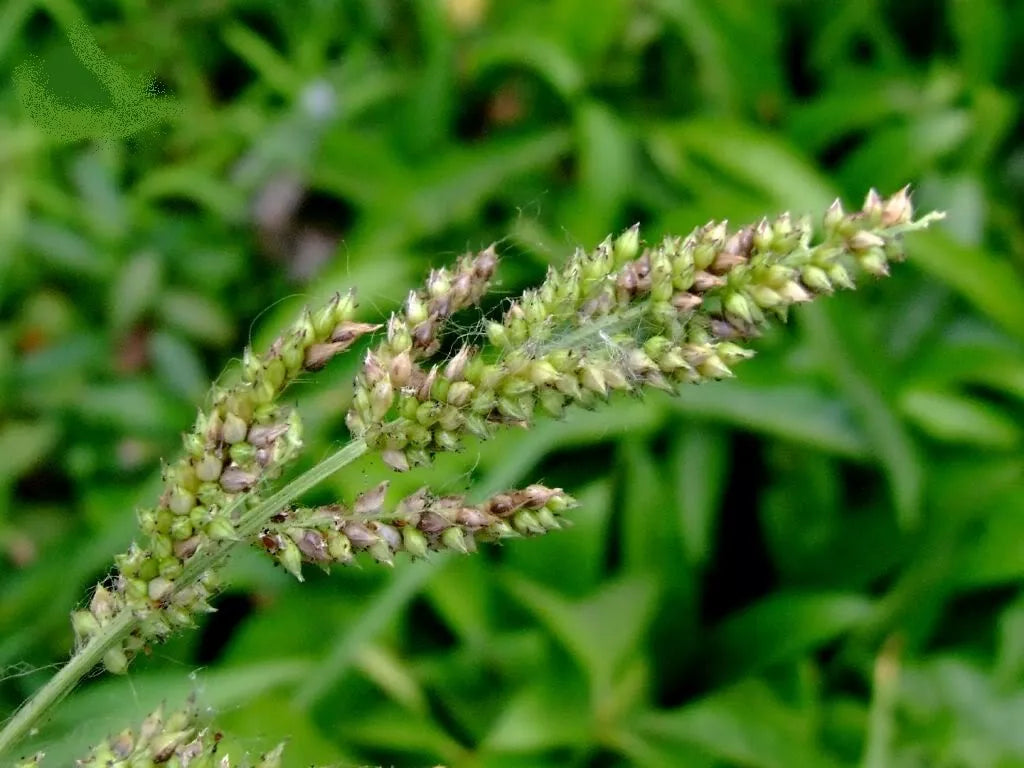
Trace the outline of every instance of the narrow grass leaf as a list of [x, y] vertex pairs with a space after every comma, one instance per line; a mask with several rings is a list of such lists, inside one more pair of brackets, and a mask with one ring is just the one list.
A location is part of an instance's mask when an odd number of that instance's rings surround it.
[[571, 101], [583, 87], [585, 78], [576, 61], [561, 47], [555, 42], [531, 31], [530, 33], [510, 33], [492, 36], [487, 40], [487, 44], [474, 49], [470, 60], [474, 76], [479, 77], [491, 70], [501, 67], [524, 67], [533, 71], [541, 78], [563, 99]]
[[194, 348], [174, 333], [158, 332], [153, 334], [149, 341], [149, 350], [156, 375], [168, 389], [186, 402], [193, 404], [199, 403], [208, 386], [208, 377], [203, 365]]
[[426, 753], [437, 759], [452, 763], [464, 760], [466, 750], [454, 739], [432, 718], [414, 716], [388, 708], [377, 708], [369, 713], [356, 713], [345, 721], [343, 732], [339, 734], [341, 742], [363, 747], [375, 751], [382, 750], [420, 755]]
[[924, 471], [915, 445], [884, 396], [867, 372], [870, 368], [870, 353], [853, 338], [856, 330], [853, 323], [846, 322], [842, 338], [836, 326], [839, 308], [818, 305], [805, 308], [805, 326], [817, 355], [827, 367], [836, 384], [856, 410], [873, 445], [880, 457], [889, 482], [893, 504], [898, 519], [903, 527], [911, 528], [918, 525], [924, 484]]
[[985, 518], [980, 530], [964, 544], [959, 555], [953, 578], [960, 589], [977, 589], [1016, 584], [1024, 577], [1024, 483], [1019, 489], [1009, 491]]
[[166, 324], [201, 343], [217, 346], [222, 346], [229, 342], [234, 334], [234, 324], [227, 311], [208, 297], [196, 292], [177, 290], [168, 290], [164, 294], [158, 306], [159, 313]]
[[442, 553], [429, 560], [405, 565], [378, 591], [368, 603], [369, 607], [355, 624], [344, 626], [331, 645], [332, 649], [325, 658], [318, 663], [318, 673], [306, 679], [298, 688], [293, 698], [294, 706], [308, 708], [329, 692], [351, 666], [358, 652], [379, 633], [407, 606], [433, 572], [442, 565], [446, 558]]
[[954, 391], [937, 388], [916, 387], [907, 390], [900, 396], [900, 408], [907, 418], [932, 437], [941, 441], [975, 446], [981, 448], [1010, 450], [1020, 445], [1024, 434], [1019, 422], [997, 407]]
[[687, 748], [698, 747], [723, 762], [755, 768], [838, 768], [840, 763], [816, 745], [813, 716], [788, 707], [763, 683], [751, 680], [723, 690], [676, 710], [651, 712], [638, 717], [633, 724], [633, 732], [652, 741]]
[[785, 142], [766, 133], [737, 122], [699, 118], [661, 126], [653, 132], [666, 138], [683, 153], [689, 153], [713, 164], [738, 186], [746, 186], [758, 191], [766, 207], [765, 213], [774, 208], [790, 208], [799, 213], [822, 209], [835, 197], [833, 189], [802, 156]]
[[1001, 4], [995, 0], [953, 0], [946, 4], [950, 15], [949, 27], [956, 41], [959, 60], [966, 76], [973, 82], [980, 84], [995, 80], [1005, 65], [1008, 46], [1009, 21]]
[[493, 622], [492, 609], [493, 588], [488, 576], [486, 563], [479, 557], [453, 558], [431, 578], [425, 589], [425, 596], [449, 629], [464, 643], [475, 646], [485, 641], [490, 633]]
[[727, 439], [722, 430], [707, 424], [686, 424], [678, 431], [672, 455], [679, 522], [684, 552], [690, 564], [695, 567], [703, 566], [710, 560], [713, 548], [713, 536], [722, 496], [724, 492], [729, 460]]
[[1024, 284], [1018, 271], [1010, 261], [978, 248], [960, 244], [939, 230], [920, 232], [915, 236], [910, 250], [911, 262], [951, 287], [1009, 333], [1019, 339], [1024, 339]]
[[159, 255], [151, 251], [143, 251], [130, 258], [121, 270], [111, 290], [109, 300], [111, 325], [115, 331], [121, 331], [140, 319], [143, 315], [155, 303], [163, 281], [163, 263]]
[[499, 753], [526, 753], [549, 749], [585, 746], [589, 741], [592, 724], [586, 692], [555, 677], [545, 677], [536, 681], [529, 681], [507, 701], [482, 742], [480, 751]]
[[222, 38], [227, 47], [259, 75], [259, 80], [283, 96], [289, 98], [301, 91], [303, 86], [302, 78], [288, 60], [262, 37], [246, 25], [239, 23], [231, 23], [222, 31]]
[[0, 487], [6, 486], [33, 468], [46, 457], [57, 444], [61, 431], [56, 423], [46, 420], [38, 421], [11, 421], [0, 425], [0, 456], [4, 457], [0, 465]]
[[657, 465], [648, 447], [636, 439], [631, 438], [624, 441], [619, 453], [620, 474], [619, 479], [619, 546], [623, 572], [632, 573], [664, 572], [672, 568], [678, 557], [679, 541], [672, 511], [664, 501], [672, 497], [665, 486], [663, 469]]
[[870, 448], [866, 435], [854, 422], [844, 404], [839, 400], [804, 385], [786, 384], [766, 386], [753, 385], [730, 381], [683, 389], [679, 397], [671, 401], [671, 406], [681, 413], [709, 419], [751, 431], [785, 439], [849, 458], [862, 459], [868, 456]]
[[575, 127], [578, 149], [577, 160], [581, 184], [578, 195], [572, 198], [563, 217], [563, 227], [581, 242], [597, 242], [617, 224], [624, 202], [632, 192], [635, 170], [633, 142], [619, 118], [610, 110], [597, 102], [584, 102], [575, 108]]
[[484, 146], [450, 151], [428, 166], [414, 188], [405, 200], [394, 201], [389, 216], [391, 223], [401, 222], [413, 232], [425, 234], [436, 232], [445, 226], [460, 222], [472, 214], [491, 196], [496, 194], [515, 177], [544, 167], [556, 161], [570, 146], [569, 133], [563, 129], [553, 129], [512, 139], [493, 141]]
[[873, 132], [844, 159], [839, 175], [844, 189], [863, 189], [874, 185], [882, 189], [897, 188], [909, 179], [917, 179], [940, 158], [960, 147], [969, 137], [973, 129], [974, 118], [968, 110], [947, 108], [913, 116], [907, 122], [881, 128]]
[[777, 664], [795, 661], [869, 619], [872, 614], [873, 602], [860, 594], [844, 592], [783, 592], [772, 595], [731, 617], [717, 627], [707, 641], [706, 648], [711, 655], [707, 662], [715, 678], [735, 678], [754, 673]]
[[586, 600], [574, 602], [565, 599], [550, 590], [511, 572], [506, 572], [503, 585], [513, 597], [536, 616], [569, 652], [589, 678], [596, 695], [603, 693], [612, 682], [615, 674], [630, 653], [636, 651], [652, 618], [657, 594], [657, 586], [649, 577], [635, 576], [608, 583], [598, 592]]

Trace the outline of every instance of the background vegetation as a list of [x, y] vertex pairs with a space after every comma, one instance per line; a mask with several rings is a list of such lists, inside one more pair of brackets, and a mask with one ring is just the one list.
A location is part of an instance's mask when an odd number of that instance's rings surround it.
[[[1024, 4], [993, 0], [815, 2], [811, 0], [431, 0], [279, 2], [100, 0], [79, 11], [69, 0], [12, 0], [0, 7], [0, 491], [0, 714], [10, 711], [69, 651], [68, 613], [134, 534], [133, 509], [155, 498], [161, 456], [172, 456], [209, 383], [251, 337], [263, 342], [305, 301], [357, 284], [366, 318], [385, 315], [430, 266], [498, 239], [504, 291], [518, 290], [572, 250], [638, 220], [651, 240], [722, 216], [741, 223], [781, 210], [821, 210], [836, 194], [857, 206], [871, 185], [886, 193], [913, 181], [918, 205], [950, 210], [945, 227], [912, 237], [910, 261], [890, 279], [802, 311], [763, 340], [739, 379], [572, 416], [441, 460], [429, 476], [435, 486], [486, 491], [543, 478], [581, 498], [574, 529], [461, 558], [347, 570], [300, 585], [250, 552], [231, 564], [231, 587], [202, 627], [141, 659], [126, 678], [90, 680], [63, 704], [39, 738], [57, 766], [166, 699], [175, 704], [197, 687], [236, 753], [291, 739], [288, 764], [507, 766], [1024, 766], [1024, 426], [1024, 129], [1017, 103], [1024, 84]], [[130, 124], [80, 120], [58, 136], [18, 97], [10, 76], [27, 60], [67, 109], [110, 109], [119, 102], [72, 52], [67, 31], [82, 19], [124, 73], [151, 73], [172, 108]], [[293, 393], [306, 415], [310, 461], [341, 441], [354, 354]], [[352, 494], [384, 473], [374, 464], [337, 476], [322, 495]], [[396, 478], [412, 491], [425, 475]]]

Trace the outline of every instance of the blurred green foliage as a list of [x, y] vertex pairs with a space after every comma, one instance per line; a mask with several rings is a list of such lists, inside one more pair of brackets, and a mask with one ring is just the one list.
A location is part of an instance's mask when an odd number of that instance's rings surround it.
[[[29, 60], [68, 109], [104, 109], [110, 96], [72, 53], [67, 32], [86, 20], [101, 50], [126, 72], [150, 76], [180, 107], [157, 125], [64, 143], [33, 121], [12, 84], [0, 93], [0, 712], [12, 710], [69, 650], [68, 612], [132, 537], [134, 510], [157, 492], [160, 457], [172, 455], [209, 383], [250, 338], [262, 343], [305, 301], [357, 284], [366, 318], [384, 316], [431, 265], [496, 239], [503, 254], [501, 291], [516, 292], [573, 249], [639, 219], [650, 239], [721, 217], [743, 222], [784, 209], [804, 212], [914, 182], [918, 206], [950, 211], [946, 227], [912, 237], [909, 262], [890, 279], [802, 311], [763, 340], [738, 380], [615, 406], [494, 440], [395, 483], [485, 492], [540, 478], [582, 499], [573, 530], [468, 556], [340, 572], [299, 585], [250, 552], [231, 564], [231, 588], [199, 631], [156, 649], [124, 678], [89, 681], [64, 703], [38, 737], [58, 766], [166, 698], [174, 704], [197, 687], [234, 752], [291, 740], [288, 765], [316, 763], [479, 766], [1024, 766], [1024, 241], [1023, 4], [1002, 0], [776, 0], [327, 0], [290, 4], [259, 0], [96, 0], [80, 11], [70, 0], [11, 0], [0, 7], [0, 83]], [[355, 354], [293, 393], [309, 424], [308, 462], [340, 440]], [[354, 493], [384, 473], [375, 463], [336, 478], [322, 495]]]

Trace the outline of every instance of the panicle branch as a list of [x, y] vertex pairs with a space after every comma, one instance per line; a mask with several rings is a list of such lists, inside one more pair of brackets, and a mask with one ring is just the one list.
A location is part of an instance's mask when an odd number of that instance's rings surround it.
[[204, 546], [237, 538], [234, 526], [250, 491], [275, 476], [296, 456], [302, 445], [299, 413], [278, 402], [285, 389], [302, 373], [320, 369], [333, 357], [349, 348], [360, 336], [378, 327], [354, 321], [355, 296], [337, 294], [315, 313], [305, 309], [298, 320], [261, 356], [246, 348], [238, 383], [213, 389], [209, 408], [200, 412], [192, 431], [184, 436], [185, 456], [163, 469], [164, 489], [156, 507], [139, 512], [140, 528], [147, 540], [143, 546], [133, 543], [128, 551], [116, 557], [117, 573], [108, 585], [97, 584], [88, 609], [73, 613], [72, 620], [79, 645], [85, 643], [124, 610], [131, 610], [139, 620], [134, 631], [122, 644], [107, 651], [103, 663], [112, 672], [124, 671], [132, 654], [177, 629], [192, 625], [195, 614], [212, 610], [207, 601], [217, 586], [217, 574], [209, 569], [190, 584], [178, 583], [188, 562]]
[[[732, 231], [726, 222], [710, 222], [684, 237], [668, 237], [654, 246], [642, 247], [637, 225], [589, 252], [578, 250], [562, 270], [551, 269], [541, 287], [525, 291], [500, 320], [487, 323], [487, 346], [465, 346], [447, 361], [432, 361], [446, 313], [429, 307], [462, 307], [477, 300], [481, 291], [456, 290], [454, 280], [431, 281], [426, 292], [411, 294], [403, 312], [392, 318], [387, 339], [366, 357], [347, 422], [353, 433], [380, 451], [384, 461], [399, 472], [428, 461], [435, 452], [457, 450], [468, 433], [485, 439], [500, 425], [528, 426], [538, 412], [559, 417], [570, 404], [592, 407], [615, 391], [641, 393], [649, 387], [674, 392], [680, 383], [698, 383], [732, 376], [732, 366], [754, 354], [746, 345], [774, 318], [785, 320], [790, 307], [843, 288], [854, 288], [854, 275], [886, 276], [890, 262], [904, 258], [902, 234], [924, 227], [942, 215], [933, 213], [915, 221], [906, 187], [885, 200], [872, 190], [860, 211], [846, 214], [838, 200], [824, 214], [821, 240], [812, 245], [813, 230], [808, 217], [794, 221], [789, 213]], [[463, 259], [457, 271], [465, 283], [490, 278], [494, 265], [493, 247], [474, 259]]]
[[[497, 265], [497, 253], [492, 246], [476, 254], [465, 254], [452, 270], [443, 269], [432, 271], [422, 290], [410, 292], [401, 312], [393, 314], [387, 325], [386, 339], [367, 355], [355, 382], [352, 407], [346, 416], [346, 423], [353, 434], [381, 444], [386, 462], [400, 468], [407, 467], [406, 453], [411, 452], [409, 445], [386, 439], [379, 434], [379, 427], [397, 399], [413, 396], [420, 402], [428, 399], [435, 383], [443, 374], [435, 364], [428, 371], [420, 363], [435, 356], [440, 348], [440, 335], [445, 324], [457, 311], [477, 305], [488, 289]], [[458, 366], [457, 358], [447, 367]]]
[[452, 550], [464, 553], [475, 551], [477, 542], [493, 542], [511, 538], [539, 535], [563, 527], [562, 513], [576, 505], [576, 501], [561, 490], [535, 485], [494, 495], [479, 504], [469, 504], [463, 495], [434, 496], [426, 487], [401, 500], [393, 509], [385, 510], [384, 503], [388, 483], [382, 484], [358, 497], [350, 507], [340, 504], [311, 508], [295, 508], [277, 514], [258, 537], [259, 544], [301, 582], [301, 564], [309, 563], [325, 568], [334, 563], [351, 565], [357, 552], [366, 552], [379, 563], [393, 566], [396, 553], [405, 552], [414, 558], [422, 558], [432, 551]]

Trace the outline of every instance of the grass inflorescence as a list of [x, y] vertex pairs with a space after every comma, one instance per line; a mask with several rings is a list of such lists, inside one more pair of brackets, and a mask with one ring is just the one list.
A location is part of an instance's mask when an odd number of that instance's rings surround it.
[[[299, 375], [315, 372], [378, 327], [354, 320], [354, 295], [337, 295], [316, 311], [306, 310], [262, 355], [246, 349], [237, 382], [216, 386], [184, 441], [185, 455], [163, 469], [164, 489], [156, 505], [139, 512], [141, 540], [116, 558], [114, 576], [97, 586], [87, 609], [72, 614], [81, 652], [0, 734], [0, 749], [13, 741], [98, 659], [112, 672], [125, 672], [134, 654], [194, 624], [220, 586], [220, 565], [234, 546], [251, 545], [268, 553], [301, 581], [303, 563], [324, 567], [354, 563], [359, 553], [391, 566], [400, 554], [419, 559], [437, 551], [474, 552], [477, 543], [542, 534], [561, 527], [575, 501], [560, 489], [537, 484], [492, 495], [477, 502], [424, 489], [388, 505], [386, 482], [346, 502], [310, 507], [298, 505], [298, 497], [329, 474], [371, 451], [397, 472], [429, 462], [436, 453], [461, 449], [467, 436], [486, 438], [505, 425], [529, 428], [540, 415], [561, 419], [571, 405], [596, 408], [617, 392], [640, 394], [731, 377], [735, 365], [753, 354], [751, 343], [773, 319], [785, 320], [792, 307], [855, 285], [859, 276], [882, 277], [904, 256], [903, 236], [942, 217], [933, 212], [915, 220], [907, 188], [885, 199], [872, 191], [859, 211], [846, 212], [838, 201], [826, 211], [818, 238], [809, 217], [794, 219], [789, 213], [732, 230], [726, 222], [711, 222], [682, 237], [670, 236], [646, 246], [636, 225], [590, 251], [578, 250], [562, 268], [552, 268], [541, 285], [526, 291], [496, 319], [485, 319], [483, 340], [444, 357], [442, 340], [454, 314], [480, 306], [500, 262], [494, 247], [461, 257], [452, 269], [436, 269], [389, 320], [382, 339], [364, 355], [347, 420], [353, 441], [332, 457], [274, 491], [274, 482], [303, 447], [298, 412], [282, 403], [282, 393]], [[82, 765], [193, 764], [207, 754], [202, 732], [190, 724], [160, 737], [145, 723], [138, 737], [125, 731]]]

